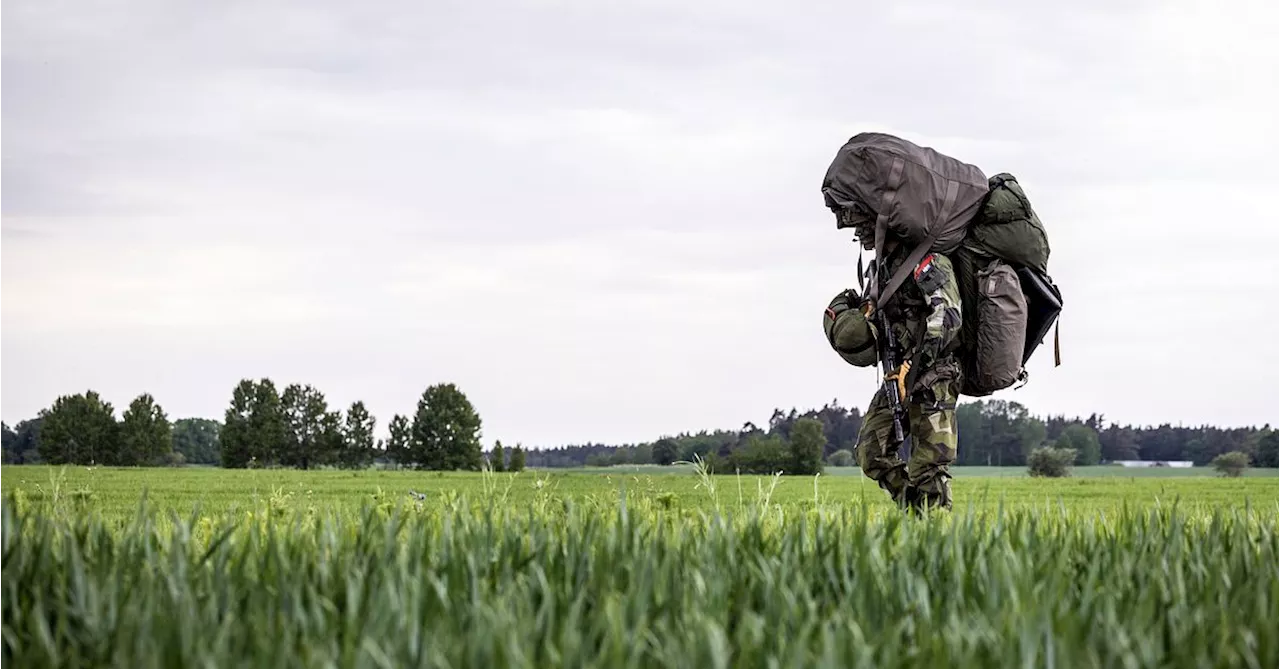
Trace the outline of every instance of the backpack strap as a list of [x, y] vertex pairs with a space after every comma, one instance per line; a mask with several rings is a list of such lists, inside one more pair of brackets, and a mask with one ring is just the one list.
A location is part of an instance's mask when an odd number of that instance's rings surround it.
[[[900, 266], [883, 290], [873, 293], [873, 299], [878, 307], [886, 304], [896, 291], [929, 251], [935, 239], [936, 230], [932, 230], [928, 236], [915, 248]], [[948, 183], [946, 198], [936, 220], [945, 220], [950, 217], [958, 196], [959, 183], [953, 180]], [[883, 257], [881, 251], [882, 243], [887, 216], [882, 212], [877, 223], [876, 235], [877, 239], [877, 260]], [[896, 168], [893, 173], [900, 174]]]
[[1060, 320], [1055, 323], [1054, 350], [1055, 358], [1055, 368], [1061, 365], [1059, 334]]
[[[901, 157], [897, 157], [892, 165], [885, 189], [882, 194], [874, 231], [874, 248], [876, 255], [876, 264], [879, 268], [885, 266], [885, 259], [890, 250], [886, 249], [887, 226], [888, 214], [901, 184], [905, 163]], [[871, 287], [870, 298], [877, 308], [881, 307], [885, 302], [879, 299], [882, 278], [877, 268], [876, 275]]]

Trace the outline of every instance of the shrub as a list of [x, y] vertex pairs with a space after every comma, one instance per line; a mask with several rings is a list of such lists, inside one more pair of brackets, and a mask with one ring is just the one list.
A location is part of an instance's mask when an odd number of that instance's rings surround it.
[[854, 457], [851, 451], [847, 449], [841, 449], [832, 453], [828, 459], [830, 464], [835, 467], [849, 467], [854, 465]]
[[1076, 449], [1049, 447], [1041, 447], [1032, 450], [1027, 459], [1029, 474], [1034, 477], [1064, 477], [1069, 476], [1077, 454]]
[[1211, 461], [1210, 465], [1227, 477], [1239, 477], [1249, 466], [1249, 455], [1240, 451], [1233, 451], [1226, 453], [1220, 454]]

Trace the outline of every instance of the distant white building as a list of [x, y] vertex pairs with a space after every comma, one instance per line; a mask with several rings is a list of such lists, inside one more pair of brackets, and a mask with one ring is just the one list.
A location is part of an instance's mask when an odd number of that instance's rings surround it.
[[1126, 467], [1160, 467], [1189, 468], [1193, 467], [1193, 461], [1154, 461], [1132, 460], [1125, 460], [1123, 461], [1114, 461], [1113, 464], [1117, 464]]

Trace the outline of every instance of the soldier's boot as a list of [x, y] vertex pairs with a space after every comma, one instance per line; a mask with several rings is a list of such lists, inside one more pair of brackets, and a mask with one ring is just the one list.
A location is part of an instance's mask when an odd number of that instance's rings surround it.
[[919, 516], [922, 494], [920, 490], [914, 486], [908, 485], [903, 491], [895, 500], [902, 511], [911, 516]]
[[902, 463], [885, 470], [873, 471], [876, 480], [880, 488], [886, 491], [895, 502], [900, 502], [911, 488], [906, 472], [906, 467]]
[[928, 492], [910, 485], [899, 498], [895, 498], [900, 508], [908, 515], [914, 517], [923, 517], [935, 511], [951, 510], [950, 495], [939, 493]]
[[952, 506], [949, 481], [944, 480], [940, 487], [943, 489], [937, 492], [931, 491], [919, 491], [917, 502], [919, 508], [923, 512], [938, 510], [950, 511]]

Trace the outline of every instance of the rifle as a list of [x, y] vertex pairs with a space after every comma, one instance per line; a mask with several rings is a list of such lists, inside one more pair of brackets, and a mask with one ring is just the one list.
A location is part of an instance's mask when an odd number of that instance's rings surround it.
[[873, 322], [878, 332], [876, 343], [883, 373], [882, 388], [892, 414], [892, 434], [894, 447], [900, 446], [905, 440], [904, 424], [907, 419], [907, 411], [904, 405], [907, 396], [906, 389], [906, 376], [910, 368], [910, 361], [899, 361], [900, 352], [898, 344], [892, 332], [887, 314], [881, 309], [876, 308], [871, 300], [867, 300], [863, 306], [864, 317]]

